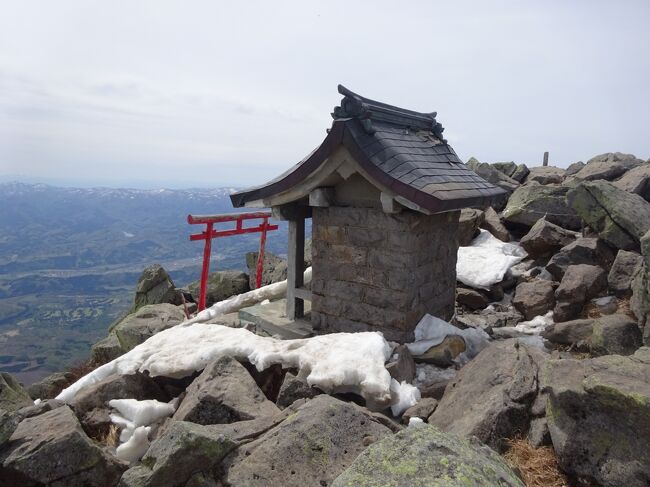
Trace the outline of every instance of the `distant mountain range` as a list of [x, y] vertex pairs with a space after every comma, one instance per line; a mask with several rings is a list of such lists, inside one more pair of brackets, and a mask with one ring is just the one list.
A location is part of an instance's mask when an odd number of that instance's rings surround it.
[[[179, 287], [199, 278], [203, 243], [189, 241], [188, 234], [200, 231], [201, 226], [187, 225], [186, 218], [189, 213], [201, 214], [233, 212], [229, 197], [233, 188], [170, 190], [151, 190], [96, 188], [67, 188], [13, 182], [0, 184], [0, 343], [0, 371], [10, 371], [27, 383], [82, 359], [88, 354], [90, 344], [105, 335], [106, 327], [130, 305], [138, 276], [146, 265], [160, 262], [167, 270]], [[245, 252], [257, 249], [258, 235], [246, 235], [219, 239], [213, 242], [213, 269], [245, 269]], [[280, 231], [269, 234], [267, 250], [280, 254], [286, 252], [286, 230], [283, 225]]]

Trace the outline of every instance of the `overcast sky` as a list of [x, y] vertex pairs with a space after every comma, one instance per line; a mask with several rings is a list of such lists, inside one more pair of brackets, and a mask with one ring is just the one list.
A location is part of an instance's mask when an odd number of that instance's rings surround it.
[[512, 160], [538, 166], [545, 150], [550, 151], [551, 162], [561, 167], [603, 152], [620, 151], [650, 158], [650, 1], [333, 1], [91, 1], [27, 1], [0, 2], [0, 177], [77, 184], [185, 187], [260, 184], [288, 168], [321, 142], [331, 122], [330, 112], [341, 98], [336, 89], [338, 82], [367, 97], [419, 111], [437, 111], [447, 137], [463, 160], [473, 156], [488, 162]]

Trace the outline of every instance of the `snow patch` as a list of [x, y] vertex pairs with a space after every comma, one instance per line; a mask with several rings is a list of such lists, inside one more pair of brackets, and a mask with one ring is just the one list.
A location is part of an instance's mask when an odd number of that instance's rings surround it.
[[129, 440], [117, 447], [116, 452], [116, 457], [132, 464], [138, 461], [142, 458], [149, 448], [150, 443], [148, 438], [151, 428], [146, 426], [141, 426], [136, 428]]
[[528, 255], [519, 244], [502, 242], [486, 230], [481, 229], [479, 234], [468, 246], [459, 248], [456, 268], [457, 280], [473, 288], [487, 289], [491, 286], [502, 281], [509, 268], [523, 260]]
[[390, 389], [392, 394], [391, 412], [395, 417], [399, 416], [410, 407], [414, 406], [421, 397], [421, 394], [418, 388], [404, 381], [400, 383], [396, 379], [391, 379]]
[[410, 418], [409, 419], [408, 426], [416, 426], [422, 424], [424, 424], [424, 420], [422, 418], [416, 417], [412, 417]]

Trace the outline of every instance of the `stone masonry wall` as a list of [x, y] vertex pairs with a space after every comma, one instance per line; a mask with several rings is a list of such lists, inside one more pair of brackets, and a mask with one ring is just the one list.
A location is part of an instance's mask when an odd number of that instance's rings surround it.
[[414, 328], [424, 314], [429, 313], [444, 319], [450, 319], [454, 312], [456, 274], [458, 211], [429, 216], [411, 211], [403, 211], [397, 214], [387, 214], [378, 209], [346, 207], [313, 208], [312, 234], [312, 320], [314, 328], [327, 332], [382, 331], [386, 339], [403, 342], [412, 341]]

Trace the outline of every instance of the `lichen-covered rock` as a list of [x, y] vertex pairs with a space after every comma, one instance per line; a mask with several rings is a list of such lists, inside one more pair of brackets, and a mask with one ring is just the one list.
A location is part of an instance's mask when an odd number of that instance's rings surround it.
[[512, 175], [518, 167], [516, 163], [511, 161], [512, 162], [498, 162], [490, 164], [496, 169], [503, 173], [508, 177], [512, 177]]
[[91, 348], [91, 359], [93, 363], [100, 365], [107, 363], [122, 355], [125, 351], [120, 344], [119, 340], [115, 334], [111, 332], [109, 335], [96, 343]]
[[526, 183], [535, 182], [543, 185], [554, 184], [560, 184], [564, 180], [565, 174], [565, 170], [554, 166], [540, 166], [531, 168], [529, 173], [526, 179]]
[[101, 487], [116, 485], [126, 465], [107, 453], [86, 436], [71, 409], [64, 406], [34, 417], [23, 420], [16, 429], [0, 455], [2, 466], [0, 470], [0, 485], [35, 485]]
[[567, 245], [575, 241], [577, 234], [567, 230], [546, 220], [545, 218], [541, 218], [533, 226], [525, 236], [521, 238], [520, 243], [532, 258], [536, 258], [543, 255], [556, 252]]
[[207, 365], [203, 372], [197, 377], [187, 389], [187, 393], [174, 415], [173, 419], [179, 421], [187, 421], [205, 425], [227, 423], [249, 420], [264, 416], [271, 416], [279, 412], [275, 404], [269, 401], [245, 368], [236, 360], [227, 355]]
[[554, 319], [560, 322], [577, 318], [580, 314], [586, 301], [596, 296], [602, 291], [606, 289], [607, 283], [607, 276], [604, 270], [598, 266], [583, 264], [569, 265], [566, 271], [559, 286], [555, 292], [555, 298], [556, 304], [554, 310]]
[[623, 190], [606, 181], [593, 181], [580, 184], [567, 193], [567, 200], [569, 204], [599, 236], [616, 248], [627, 250], [638, 248], [640, 239], [650, 228], [650, 204], [640, 196]]
[[241, 446], [224, 460], [223, 467], [225, 472], [224, 483], [234, 487], [245, 486], [249, 487], [277, 485], [287, 487], [330, 485], [332, 481], [348, 467], [367, 446], [391, 434], [391, 430], [375, 421], [372, 417], [363, 413], [360, 408], [326, 395], [320, 395], [301, 406], [281, 423], [260, 438]]
[[512, 303], [515, 308], [524, 315], [527, 320], [531, 320], [532, 318], [546, 314], [549, 310], [553, 309], [555, 302], [553, 285], [550, 281], [543, 279], [535, 279], [530, 281], [520, 283], [516, 288], [514, 297]]
[[412, 487], [444, 486], [471, 487], [496, 486], [507, 487], [523, 487], [524, 485], [501, 457], [488, 447], [477, 442], [462, 439], [452, 434], [445, 433], [430, 425], [423, 424], [410, 427], [371, 446], [358, 457], [351, 466], [332, 483], [332, 487], [369, 487], [373, 486]]
[[520, 186], [518, 182], [507, 176], [496, 168], [489, 164], [480, 162], [474, 158], [470, 158], [467, 165], [470, 169], [489, 182], [496, 185], [510, 193]]
[[542, 336], [546, 339], [555, 344], [573, 346], [579, 349], [585, 349], [588, 347], [586, 342], [591, 337], [594, 319], [578, 319], [568, 321], [555, 323], [551, 324], [542, 331]]
[[617, 187], [628, 192], [637, 194], [647, 201], [650, 201], [650, 164], [645, 163], [626, 172], [620, 179], [619, 179], [612, 183]]
[[577, 162], [570, 164], [567, 168], [565, 172], [565, 176], [571, 176], [575, 174], [585, 167], [585, 163], [581, 161], [577, 161]]
[[461, 209], [458, 226], [458, 244], [461, 246], [468, 246], [475, 237], [480, 233], [479, 228], [484, 219], [484, 212], [480, 210], [468, 208]]
[[520, 183], [523, 183], [529, 174], [530, 172], [529, 168], [524, 164], [519, 164], [511, 176], [512, 179]]
[[18, 416], [0, 408], [0, 451], [6, 440], [7, 442], [17, 427], [19, 422]]
[[619, 296], [628, 296], [632, 294], [632, 279], [638, 267], [642, 265], [643, 260], [640, 254], [623, 250], [619, 250], [608, 275], [608, 286], [611, 292]]
[[626, 154], [618, 153], [607, 153], [596, 156], [590, 159], [584, 167], [579, 171], [575, 173], [575, 177], [582, 180], [605, 180], [612, 181], [643, 162], [631, 154]]
[[613, 314], [600, 317], [594, 321], [593, 325], [592, 334], [589, 341], [589, 345], [592, 355], [608, 355], [612, 354], [625, 355], [631, 355], [642, 346], [642, 335], [635, 320], [626, 315], [620, 314]]
[[42, 400], [54, 398], [58, 394], [74, 380], [74, 375], [68, 372], [61, 372], [52, 374], [44, 378], [39, 381], [28, 386], [26, 390], [32, 399], [42, 399]]
[[143, 306], [147, 305], [167, 303], [180, 304], [178, 293], [171, 278], [163, 267], [158, 264], [148, 266], [144, 269], [138, 281], [133, 306], [130, 312], [134, 312]]
[[23, 407], [34, 404], [29, 394], [15, 378], [8, 373], [4, 372], [0, 372], [0, 408], [10, 412], [15, 411]]
[[[206, 300], [206, 306], [209, 307], [215, 303], [233, 296], [250, 291], [249, 277], [246, 273], [239, 271], [228, 270], [230, 271], [219, 271], [211, 273], [208, 278]], [[198, 300], [200, 292], [200, 281], [196, 281], [188, 285], [189, 292]]]
[[439, 427], [444, 431], [466, 437], [475, 436], [499, 452], [506, 448], [505, 439], [528, 430], [531, 417], [530, 409], [538, 393], [538, 370], [546, 358], [544, 353], [515, 339], [494, 342], [460, 370], [456, 377], [448, 386], [434, 413], [429, 417], [429, 422]]
[[600, 265], [603, 269], [609, 269], [614, 258], [614, 254], [609, 246], [600, 239], [588, 237], [589, 238], [580, 238], [569, 244], [564, 247], [551, 258], [546, 267], [546, 268], [556, 280], [561, 281], [566, 270], [570, 265], [581, 264]]
[[130, 314], [117, 324], [112, 330], [118, 338], [121, 348], [126, 352], [138, 345], [157, 333], [180, 323], [185, 319], [184, 313], [176, 306], [166, 303], [161, 304], [149, 305], [140, 308], [134, 313]]
[[509, 199], [503, 214], [503, 218], [507, 223], [531, 227], [541, 218], [567, 229], [576, 230], [581, 227], [581, 219], [572, 208], [568, 207], [565, 198], [570, 188], [562, 186], [531, 184], [522, 186], [515, 190]]
[[603, 486], [615, 486], [640, 487], [650, 485], [650, 451], [647, 447], [647, 440], [650, 436], [650, 349], [644, 346], [632, 356], [609, 355], [587, 360], [548, 360], [543, 375], [543, 387], [549, 393], [546, 414], [553, 445], [563, 470], [572, 475]]

